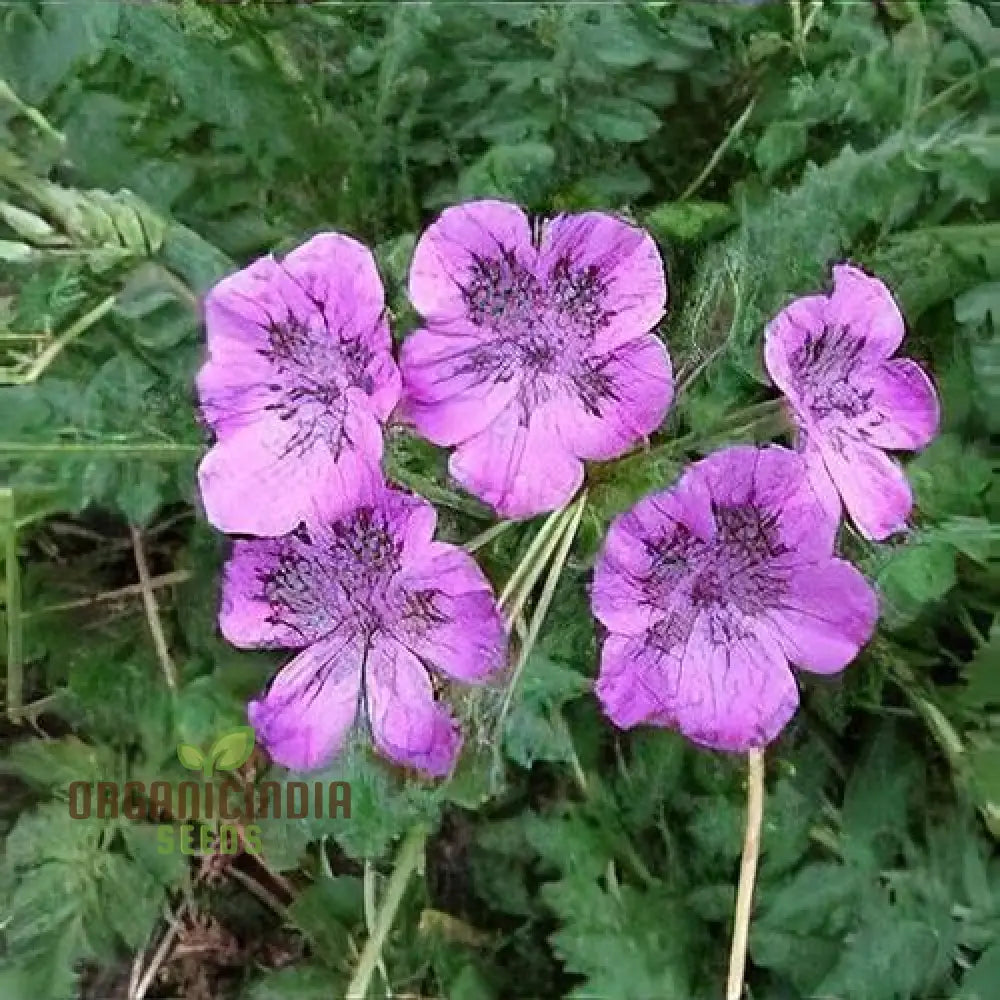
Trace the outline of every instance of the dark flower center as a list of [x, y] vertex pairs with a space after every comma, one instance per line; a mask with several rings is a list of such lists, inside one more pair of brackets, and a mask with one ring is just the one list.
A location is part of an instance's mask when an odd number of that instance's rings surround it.
[[851, 334], [846, 328], [825, 327], [819, 334], [809, 333], [803, 343], [792, 355], [790, 363], [797, 380], [801, 397], [811, 416], [818, 423], [862, 416], [870, 409], [872, 393], [858, 388], [852, 378], [862, 363], [865, 339]]
[[750, 505], [735, 507], [713, 505], [716, 527], [715, 537], [706, 542], [681, 525], [674, 526], [671, 533], [645, 542], [652, 564], [643, 585], [651, 607], [674, 608], [671, 614], [654, 628], [650, 640], [668, 649], [686, 639], [698, 612], [708, 612], [714, 629], [733, 619], [733, 614], [752, 616], [779, 605], [786, 588], [786, 579], [774, 561], [788, 551], [778, 535], [778, 514]]
[[336, 458], [344, 446], [349, 444], [344, 431], [346, 408], [345, 391], [351, 387], [359, 387], [369, 394], [374, 388], [367, 368], [373, 357], [372, 351], [357, 339], [343, 341], [327, 326], [321, 328], [303, 321], [289, 311], [284, 319], [271, 321], [267, 326], [268, 344], [258, 351], [271, 365], [271, 381], [267, 387], [272, 399], [264, 407], [277, 413], [280, 419], [297, 421], [298, 427], [289, 445], [289, 450], [305, 452], [318, 438], [324, 440]]

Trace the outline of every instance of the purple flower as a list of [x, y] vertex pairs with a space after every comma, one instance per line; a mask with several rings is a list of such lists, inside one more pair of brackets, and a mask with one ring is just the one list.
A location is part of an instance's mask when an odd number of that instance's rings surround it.
[[516, 206], [498, 201], [478, 201], [450, 208], [423, 234], [415, 250], [409, 281], [410, 298], [426, 325], [405, 340], [402, 351], [403, 413], [425, 437], [442, 446], [459, 445], [450, 460], [451, 475], [507, 518], [524, 518], [563, 506], [583, 483], [582, 459], [601, 460], [619, 456], [660, 424], [672, 398], [671, 368], [663, 342], [649, 332], [663, 315], [666, 296], [665, 272], [653, 240], [643, 231], [604, 214], [562, 215], [541, 225], [536, 241], [527, 216]]
[[691, 466], [672, 489], [650, 496], [613, 522], [595, 571], [592, 598], [594, 613], [610, 632], [604, 644], [596, 692], [608, 716], [621, 728], [647, 723], [678, 728], [692, 741], [712, 748], [742, 752], [773, 740], [795, 712], [799, 696], [789, 663], [824, 675], [842, 670], [871, 635], [877, 616], [876, 596], [862, 574], [832, 553], [837, 522], [828, 515], [812, 490], [802, 458], [786, 448], [741, 446], [723, 449]]
[[369, 724], [376, 748], [394, 761], [437, 776], [449, 771], [462, 741], [451, 715], [435, 699], [428, 666], [462, 682], [477, 680], [503, 666], [506, 649], [505, 629], [488, 582], [472, 558], [459, 547], [434, 541], [436, 510], [422, 498], [379, 486], [351, 512], [333, 520], [300, 526], [282, 538], [236, 541], [225, 574], [220, 622], [224, 636], [239, 647], [289, 647], [303, 650], [278, 673], [265, 696], [249, 705], [249, 719], [275, 761], [298, 770], [320, 766], [338, 753], [360, 710]]
[[358, 242], [342, 234], [326, 233], [315, 237], [278, 262], [270, 255], [221, 281], [208, 296], [205, 307], [209, 357], [196, 380], [204, 415], [218, 439], [199, 467], [199, 482], [208, 519], [222, 531], [269, 536], [288, 532], [314, 511], [318, 497], [332, 515], [348, 509], [379, 476], [382, 446], [381, 425], [400, 397], [400, 376], [391, 355], [382, 286], [371, 253]]
[[833, 292], [828, 295], [812, 295], [795, 300], [772, 321], [766, 332], [765, 360], [772, 379], [787, 397], [800, 431], [799, 443], [816, 487], [830, 510], [839, 516], [841, 501], [865, 537], [881, 540], [904, 526], [914, 500], [902, 468], [881, 449], [919, 449], [928, 443], [938, 430], [939, 408], [935, 388], [920, 366], [910, 359], [892, 357], [904, 337], [904, 321], [885, 284], [853, 265], [843, 264], [833, 267]]

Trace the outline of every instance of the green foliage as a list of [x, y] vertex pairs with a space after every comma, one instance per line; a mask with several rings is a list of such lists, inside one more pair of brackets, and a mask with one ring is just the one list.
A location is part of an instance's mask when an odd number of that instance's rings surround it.
[[[747, 990], [757, 1000], [991, 1000], [1000, 993], [1000, 629], [999, 508], [994, 440], [1000, 425], [1000, 229], [996, 223], [998, 14], [990, 4], [643, 3], [209, 4], [22, 0], [0, 3], [0, 528], [5, 543], [2, 644], [23, 682], [24, 716], [0, 725], [0, 995], [6, 1000], [90, 999], [123, 991], [135, 955], [162, 940], [164, 907], [190, 906], [191, 959], [170, 953], [150, 994], [293, 1000], [343, 995], [370, 930], [365, 885], [383, 903], [396, 843], [418, 821], [431, 827], [421, 890], [408, 890], [381, 954], [393, 993], [480, 1000], [504, 997], [687, 998], [722, 995], [744, 818], [743, 761], [696, 750], [667, 730], [613, 731], [590, 693], [601, 637], [588, 610], [589, 571], [611, 518], [675, 479], [687, 462], [726, 441], [787, 440], [760, 358], [763, 326], [791, 298], [823, 287], [835, 259], [859, 261], [888, 282], [908, 321], [905, 349], [933, 374], [942, 398], [942, 435], [905, 462], [916, 505], [909, 532], [877, 546], [844, 529], [841, 547], [878, 584], [882, 615], [878, 635], [843, 678], [800, 677], [804, 707], [768, 757], [768, 788]], [[361, 740], [322, 773], [292, 776], [268, 765], [245, 726], [245, 700], [264, 686], [283, 656], [233, 649], [217, 633], [218, 580], [226, 546], [199, 518], [193, 469], [207, 442], [194, 407], [193, 378], [204, 356], [200, 301], [218, 278], [262, 252], [284, 251], [320, 228], [351, 232], [376, 248], [398, 342], [418, 323], [405, 294], [414, 239], [439, 206], [478, 196], [512, 198], [543, 214], [594, 208], [622, 213], [649, 227], [667, 262], [671, 299], [663, 326], [678, 389], [668, 420], [641, 452], [588, 468], [588, 506], [545, 625], [499, 726], [506, 685], [446, 690], [467, 730], [462, 760], [452, 778], [436, 784], [387, 766]], [[171, 815], [71, 819], [71, 782], [292, 781], [351, 782], [351, 815], [259, 820], [260, 856], [161, 854], [159, 833], [180, 829]], [[462, 544], [490, 526], [493, 514], [449, 479], [446, 453], [394, 425], [386, 440], [386, 474], [436, 504], [441, 537]], [[487, 574], [502, 588], [538, 527], [513, 525], [476, 552]], [[151, 613], [138, 586], [130, 526], [141, 528], [158, 609]], [[162, 623], [176, 686], [151, 638], [149, 615]], [[382, 996], [379, 968], [368, 996]]]

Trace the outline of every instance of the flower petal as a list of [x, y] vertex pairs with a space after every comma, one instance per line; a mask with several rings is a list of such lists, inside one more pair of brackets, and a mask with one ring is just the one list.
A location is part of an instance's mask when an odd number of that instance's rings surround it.
[[464, 293], [481, 261], [492, 261], [510, 255], [524, 267], [530, 269], [535, 256], [529, 219], [516, 205], [496, 200], [481, 200], [450, 207], [425, 231], [415, 247], [409, 277], [409, 296], [414, 307], [429, 324], [468, 327], [468, 304]]
[[483, 431], [459, 446], [452, 454], [449, 465], [450, 472], [465, 488], [494, 507], [499, 515], [506, 518], [524, 519], [561, 507], [571, 499], [583, 483], [583, 467], [579, 459], [567, 452], [555, 427], [550, 407], [542, 406], [523, 420], [520, 406], [511, 406]]
[[308, 641], [303, 631], [304, 622], [292, 622], [277, 617], [265, 591], [264, 579], [278, 567], [283, 553], [288, 553], [291, 542], [287, 539], [236, 540], [224, 568], [219, 622], [222, 633], [229, 642], [241, 648], [266, 647], [300, 647]]
[[688, 640], [665, 649], [649, 636], [611, 637], [605, 644], [596, 691], [608, 715], [616, 725], [627, 727], [645, 722], [677, 728], [694, 743], [715, 749], [740, 752], [765, 745], [779, 733], [795, 712], [799, 694], [784, 657], [770, 650], [751, 633], [721, 641], [715, 634], [709, 617], [703, 614], [694, 622]]
[[395, 641], [380, 636], [369, 650], [366, 665], [366, 694], [368, 714], [375, 744], [379, 751], [397, 763], [437, 776], [445, 775], [453, 765], [461, 743], [461, 736], [457, 726], [445, 708], [435, 702], [433, 690], [427, 671], [415, 656]]
[[648, 584], [655, 572], [655, 550], [652, 543], [670, 541], [680, 532], [689, 532], [702, 541], [710, 539], [715, 529], [710, 497], [701, 478], [685, 474], [673, 488], [644, 498], [631, 510], [614, 519], [609, 529], [604, 546], [596, 563], [590, 601], [595, 617], [611, 631], [631, 635], [642, 634], [675, 607], [677, 593], [662, 593], [668, 589], [661, 572], [654, 587]]
[[792, 575], [781, 608], [768, 614], [768, 622], [773, 628], [772, 636], [793, 664], [818, 673], [836, 673], [848, 665], [871, 637], [878, 618], [878, 604], [875, 592], [863, 575], [847, 561], [836, 559], [818, 565], [801, 569]]
[[601, 287], [600, 299], [596, 304], [603, 318], [594, 347], [599, 352], [609, 351], [652, 329], [664, 315], [667, 297], [666, 274], [656, 244], [647, 232], [604, 213], [586, 212], [572, 215], [561, 215], [545, 223], [542, 233], [537, 269], [538, 277], [551, 284], [556, 269], [568, 265], [570, 272], [591, 272]]
[[924, 447], [937, 433], [940, 416], [938, 397], [932, 381], [917, 363], [909, 359], [892, 359], [866, 371], [859, 379], [859, 390], [870, 394], [869, 403], [871, 409], [858, 419], [864, 438], [870, 443], [884, 448], [915, 450]]
[[425, 663], [458, 680], [467, 681], [478, 680], [499, 670], [505, 663], [507, 638], [505, 626], [488, 580], [470, 555], [459, 547], [443, 543], [434, 543], [417, 563], [409, 568], [399, 581], [402, 614], [394, 629], [397, 639]]
[[251, 701], [248, 707], [248, 717], [260, 742], [266, 747], [272, 759], [289, 768], [307, 770], [319, 768], [333, 758], [341, 748], [347, 733], [355, 722], [361, 685], [362, 649], [356, 642], [331, 639], [310, 646], [279, 671], [263, 698]]
[[391, 344], [385, 313], [384, 291], [374, 258], [370, 250], [360, 242], [344, 234], [328, 232], [319, 234], [286, 255], [280, 265], [324, 318], [332, 335], [341, 339], [357, 339], [369, 347], [388, 352]]
[[581, 459], [606, 460], [622, 454], [659, 426], [668, 410], [673, 394], [671, 365], [665, 345], [655, 336], [644, 336], [624, 343], [611, 353], [589, 359], [586, 368], [575, 377], [568, 393], [557, 396], [552, 403], [561, 436], [570, 450]]
[[203, 458], [197, 476], [208, 520], [223, 532], [272, 536], [288, 533], [301, 522], [319, 517], [333, 518], [351, 507], [381, 478], [380, 467], [382, 444], [380, 427], [372, 415], [360, 406], [347, 404], [341, 435], [334, 442], [321, 438], [303, 441], [297, 424], [269, 414], [216, 443]]
[[865, 537], [876, 540], [882, 540], [904, 527], [913, 504], [912, 490], [900, 465], [877, 448], [843, 435], [834, 440], [819, 438], [824, 463], [851, 518]]
[[691, 467], [690, 474], [704, 477], [707, 488], [716, 504], [725, 507], [752, 506], [773, 518], [778, 538], [792, 560], [832, 554], [838, 521], [823, 505], [809, 479], [808, 469], [801, 455], [781, 446], [771, 445], [766, 447], [734, 446], [718, 450]]
[[778, 313], [765, 330], [765, 365], [773, 382], [790, 400], [797, 409], [801, 406], [799, 369], [792, 360], [802, 349], [808, 338], [818, 336], [826, 326], [825, 313], [828, 300], [826, 296], [814, 295], [797, 298]]
[[501, 378], [495, 366], [482, 364], [475, 354], [483, 347], [480, 337], [443, 333], [428, 329], [421, 329], [407, 337], [401, 348], [400, 364], [404, 381], [403, 418], [413, 423], [421, 435], [441, 446], [454, 445], [484, 430], [514, 400], [520, 385], [519, 373], [511, 371]]
[[889, 290], [884, 283], [855, 265], [846, 263], [833, 266], [833, 288], [826, 310], [827, 326], [848, 330], [853, 336], [865, 340], [864, 353], [868, 358], [881, 360], [889, 358], [899, 346], [905, 333], [905, 324], [899, 309]]

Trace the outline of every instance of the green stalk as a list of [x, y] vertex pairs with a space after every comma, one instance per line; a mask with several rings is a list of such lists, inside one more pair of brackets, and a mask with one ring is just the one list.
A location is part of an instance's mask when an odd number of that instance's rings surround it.
[[[570, 506], [568, 505], [550, 514], [536, 535], [524, 556], [512, 573], [499, 597], [499, 603], [504, 606], [516, 592], [522, 588], [522, 584], [538, 566], [544, 567], [547, 557], [554, 545], [554, 539], [558, 538], [558, 527], [566, 519]], [[516, 616], [516, 610], [507, 615], [510, 621]]]
[[380, 960], [383, 946], [390, 931], [410, 877], [419, 866], [423, 855], [428, 832], [422, 824], [418, 824], [409, 831], [400, 849], [392, 875], [387, 886], [384, 903], [378, 915], [374, 929], [367, 940], [354, 975], [349, 983], [346, 994], [347, 1000], [365, 1000], [373, 973]]
[[68, 344], [98, 322], [113, 309], [116, 303], [116, 296], [112, 295], [106, 298], [82, 317], [73, 323], [60, 335], [49, 344], [31, 363], [23, 375], [0, 377], [0, 384], [20, 385], [36, 382]]
[[581, 521], [586, 506], [586, 491], [582, 491], [577, 501], [568, 509], [568, 527], [560, 533], [557, 551], [550, 567], [546, 581], [520, 649], [517, 661], [504, 697], [497, 724], [498, 744], [502, 739], [504, 726], [519, 679], [536, 643]]
[[0, 491], [7, 514], [4, 539], [5, 582], [6, 586], [7, 665], [7, 696], [8, 716], [12, 723], [20, 723], [23, 698], [23, 638], [21, 618], [21, 586], [18, 547], [18, 535], [14, 518], [14, 496], [10, 488]]
[[152, 442], [136, 443], [102, 442], [85, 443], [81, 442], [49, 443], [25, 442], [8, 442], [0, 441], [0, 457], [8, 455], [27, 455], [32, 457], [71, 455], [113, 456], [123, 458], [153, 458], [165, 456], [174, 456], [183, 457], [201, 452], [205, 448], [203, 444], [168, 442]]
[[485, 546], [509, 528], [515, 522], [509, 521], [501, 521], [481, 532], [465, 543], [463, 547], [466, 551], [472, 553]]

